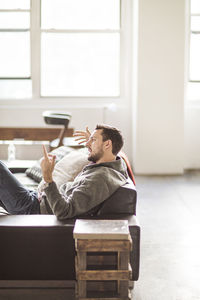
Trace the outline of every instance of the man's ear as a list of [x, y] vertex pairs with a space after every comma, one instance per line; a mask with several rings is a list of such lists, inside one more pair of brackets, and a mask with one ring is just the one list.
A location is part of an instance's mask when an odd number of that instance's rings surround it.
[[112, 141], [109, 139], [105, 141], [104, 144], [105, 149], [108, 149], [112, 147]]

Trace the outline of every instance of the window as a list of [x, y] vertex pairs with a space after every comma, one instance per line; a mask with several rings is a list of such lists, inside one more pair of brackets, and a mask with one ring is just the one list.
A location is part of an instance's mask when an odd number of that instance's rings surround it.
[[42, 0], [41, 13], [41, 96], [119, 96], [119, 54], [120, 42], [119, 38], [120, 20], [120, 2], [117, 0]]
[[115, 97], [120, 95], [120, 0], [4, 0], [0, 0], [0, 38], [1, 42], [0, 53], [0, 98], [57, 97]]
[[19, 98], [25, 96], [31, 96], [31, 76], [30, 69], [31, 71], [30, 60], [30, 1], [24, 0], [0, 0], [0, 39], [1, 43], [0, 52], [0, 95], [2, 98], [11, 97]]
[[189, 66], [189, 75], [188, 94], [189, 98], [192, 100], [200, 99], [200, 54], [199, 56], [200, 50], [200, 1], [198, 0], [191, 0], [190, 5], [190, 13], [191, 11], [190, 20], [190, 45]]

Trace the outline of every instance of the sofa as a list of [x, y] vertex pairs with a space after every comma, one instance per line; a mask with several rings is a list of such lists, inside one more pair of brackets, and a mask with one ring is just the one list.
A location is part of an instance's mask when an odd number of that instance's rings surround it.
[[[50, 281], [67, 281], [71, 282], [75, 281], [75, 249], [73, 235], [74, 226], [76, 219], [68, 219], [61, 221], [57, 219], [54, 215], [9, 215], [1, 206], [0, 213], [0, 239], [1, 243], [0, 252], [1, 261], [0, 274], [0, 287], [2, 287], [2, 282]], [[133, 244], [132, 250], [130, 255], [132, 270], [132, 281], [138, 280], [139, 276], [140, 246], [140, 227], [136, 215], [136, 208], [137, 194], [135, 185], [130, 179], [130, 182], [121, 187], [91, 213], [80, 216], [77, 218], [112, 219], [123, 219], [128, 220], [129, 228]], [[37, 186], [41, 179], [39, 160], [33, 167], [22, 174], [15, 174], [23, 184], [25, 181], [29, 188]], [[79, 151], [78, 158], [84, 150], [75, 150], [68, 147], [64, 149], [64, 154], [60, 155], [64, 148], [61, 147], [53, 151], [57, 156], [57, 166], [64, 157], [70, 156], [72, 151]]]

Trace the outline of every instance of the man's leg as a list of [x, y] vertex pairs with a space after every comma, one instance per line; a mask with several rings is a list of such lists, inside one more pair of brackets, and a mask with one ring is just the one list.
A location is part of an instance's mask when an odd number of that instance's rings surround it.
[[0, 160], [0, 202], [2, 202], [5, 209], [11, 214], [39, 214], [40, 212], [40, 206], [38, 201], [37, 194], [36, 192], [30, 191], [24, 187], [8, 169]]

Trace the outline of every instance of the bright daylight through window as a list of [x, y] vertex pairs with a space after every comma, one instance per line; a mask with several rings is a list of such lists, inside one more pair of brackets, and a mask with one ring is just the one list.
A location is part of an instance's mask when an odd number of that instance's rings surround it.
[[189, 73], [188, 92], [188, 96], [190, 100], [200, 100], [200, 54], [199, 56], [200, 50], [200, 1], [198, 0], [191, 0], [190, 5], [191, 16], [190, 19], [190, 45], [189, 66]]
[[30, 1], [24, 0], [0, 0], [0, 45], [1, 43], [0, 52], [0, 98], [16, 98], [31, 97], [31, 76], [30, 69], [31, 71], [30, 60]]
[[[119, 96], [120, 88], [120, 0], [7, 0], [0, 0], [0, 38], [1, 42], [0, 53], [0, 98], [31, 98], [33, 94], [44, 97], [100, 97], [109, 96], [114, 97]], [[39, 52], [35, 51], [36, 45], [38, 45]], [[33, 90], [38, 87], [38, 91]]]

